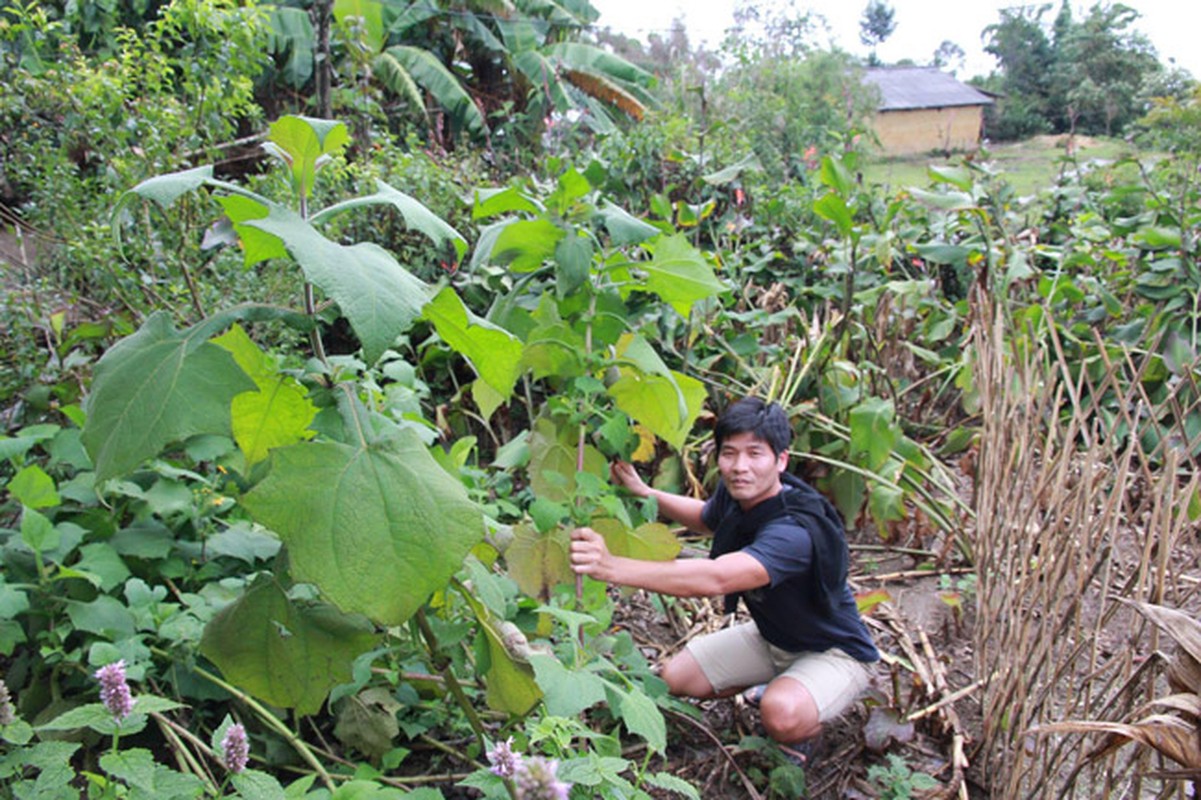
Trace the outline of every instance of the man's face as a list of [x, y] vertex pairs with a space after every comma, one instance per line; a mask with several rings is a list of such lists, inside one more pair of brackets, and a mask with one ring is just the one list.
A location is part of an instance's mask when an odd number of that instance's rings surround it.
[[776, 456], [767, 442], [750, 432], [744, 432], [730, 436], [723, 441], [718, 454], [718, 468], [727, 489], [745, 511], [760, 502], [777, 494], [781, 489], [780, 473], [786, 468], [788, 455], [786, 450]]

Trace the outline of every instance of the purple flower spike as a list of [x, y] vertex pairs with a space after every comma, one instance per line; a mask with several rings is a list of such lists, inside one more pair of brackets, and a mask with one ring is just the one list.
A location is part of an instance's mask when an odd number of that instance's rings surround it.
[[240, 723], [234, 723], [227, 729], [222, 741], [221, 747], [224, 764], [229, 771], [236, 774], [244, 771], [247, 765], [249, 754], [249, 745], [244, 726]]
[[497, 742], [491, 750], [487, 751], [486, 756], [490, 764], [490, 770], [493, 774], [503, 778], [513, 778], [522, 763], [522, 755], [513, 751], [512, 746], [513, 739], [510, 737], [503, 742]]
[[127, 682], [125, 669], [126, 665], [122, 659], [96, 670], [94, 676], [101, 684], [100, 698], [103, 704], [118, 722], [122, 720], [132, 712], [134, 703]]
[[15, 720], [15, 710], [11, 700], [10, 694], [5, 682], [0, 679], [0, 726], [4, 726], [12, 724]]
[[535, 756], [524, 760], [520, 766], [514, 779], [516, 792], [518, 800], [568, 800], [571, 784], [559, 780], [557, 776], [558, 761]]

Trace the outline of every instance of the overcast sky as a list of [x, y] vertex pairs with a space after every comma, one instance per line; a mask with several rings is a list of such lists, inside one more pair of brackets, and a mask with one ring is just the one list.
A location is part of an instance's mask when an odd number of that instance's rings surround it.
[[[981, 34], [985, 27], [999, 21], [999, 9], [1023, 4], [1005, 0], [888, 0], [895, 11], [896, 32], [877, 50], [881, 61], [892, 62], [908, 58], [919, 64], [928, 63], [939, 44], [948, 39], [962, 47], [967, 55], [965, 67], [957, 73], [962, 80], [995, 69], [995, 60], [983, 52]], [[591, 0], [601, 14], [598, 24], [644, 40], [650, 32], [666, 32], [676, 17], [684, 19], [692, 42], [706, 41], [713, 48], [720, 44], [725, 30], [733, 24], [733, 0]], [[1164, 64], [1174, 58], [1177, 64], [1201, 79], [1201, 2], [1197, 0], [1125, 0], [1124, 4], [1141, 13], [1134, 27], [1150, 39]], [[796, 6], [822, 16], [828, 21], [830, 39], [842, 49], [864, 57], [869, 50], [859, 42], [859, 21], [868, 0], [797, 0]], [[1076, 20], [1082, 19], [1092, 3], [1071, 3]], [[1044, 18], [1050, 22], [1058, 10], [1060, 0], [1056, 0]]]

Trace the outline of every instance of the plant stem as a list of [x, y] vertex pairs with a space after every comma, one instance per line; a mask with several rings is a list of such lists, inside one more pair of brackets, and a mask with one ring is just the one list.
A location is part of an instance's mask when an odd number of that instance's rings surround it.
[[[182, 771], [190, 772], [198, 777], [204, 785], [209, 794], [217, 796], [219, 792], [217, 787], [211, 776], [187, 748], [180, 737], [180, 732], [184, 733], [193, 743], [198, 745], [203, 744], [188, 732], [183, 730], [177, 733], [174, 723], [158, 712], [152, 712], [150, 716], [154, 719], [163, 734], [171, 744], [177, 761]], [[211, 750], [208, 755], [212, 756]]]
[[289, 744], [315, 771], [325, 785], [332, 791], [335, 787], [332, 778], [304, 741], [273, 714], [250, 696], [217, 676], [198, 666], [193, 666], [192, 670], [198, 675], [213, 683], [233, 695], [250, 709], [269, 727], [284, 738]]
[[[310, 342], [315, 356], [324, 364], [328, 366], [327, 358], [321, 338], [319, 322], [316, 318], [316, 307], [313, 287], [312, 283], [306, 280], [303, 286], [304, 309], [307, 316], [313, 320], [314, 327], [310, 334]], [[299, 189], [298, 203], [301, 217], [307, 221], [309, 217], [307, 204], [306, 187], [302, 185]], [[328, 6], [324, 6], [322, 11], [324, 19], [324, 11], [328, 11]]]
[[414, 617], [428, 648], [435, 667], [442, 676], [446, 686], [464, 713], [480, 744], [481, 752], [487, 749], [486, 734], [481, 720], [473, 706], [463, 691], [462, 687], [453, 673], [449, 659], [439, 653], [438, 640], [425, 614], [425, 609], [419, 609]]

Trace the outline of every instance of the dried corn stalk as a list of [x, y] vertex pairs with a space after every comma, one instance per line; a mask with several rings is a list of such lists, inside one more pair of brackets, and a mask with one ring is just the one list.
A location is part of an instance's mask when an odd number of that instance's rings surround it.
[[[1187, 510], [1199, 487], [1196, 475], [1182, 466], [1185, 447], [1146, 453], [1139, 436], [1114, 433], [1121, 422], [1134, 431], [1161, 418], [1142, 388], [1146, 366], [1129, 355], [1110, 361], [1098, 339], [1101, 356], [1089, 369], [1067, 358], [1053, 329], [1035, 335], [1011, 329], [1001, 316], [984, 316], [976, 331], [976, 379], [984, 420], [977, 478], [975, 543], [978, 574], [977, 674], [991, 676], [985, 687], [982, 751], [991, 796], [1001, 798], [1086, 797], [1135, 797], [1172, 791], [1171, 778], [1147, 778], [1149, 749], [1108, 746], [1135, 739], [1191, 759], [1185, 728], [1192, 722], [1178, 715], [1136, 716], [1166, 681], [1163, 660], [1155, 656], [1157, 632], [1120, 599], [1177, 603], [1193, 599], [1197, 575]], [[1110, 737], [1099, 748], [1064, 721]], [[1171, 398], [1179, 412], [1197, 411], [1184, 392]]]

